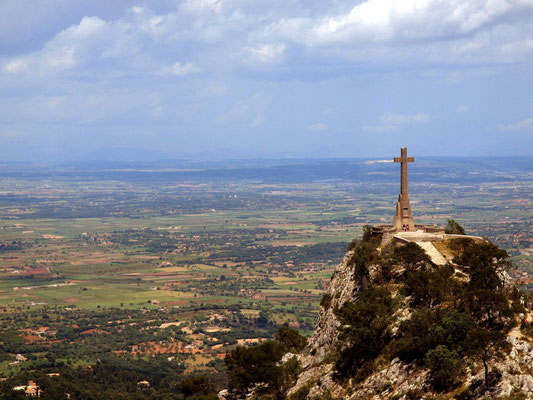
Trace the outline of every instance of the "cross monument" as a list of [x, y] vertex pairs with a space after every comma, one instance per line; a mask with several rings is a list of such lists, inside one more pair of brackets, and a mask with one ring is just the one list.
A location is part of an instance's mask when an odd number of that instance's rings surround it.
[[414, 162], [414, 157], [407, 157], [407, 148], [401, 148], [401, 157], [395, 157], [394, 162], [401, 162], [401, 192], [398, 199], [393, 225], [398, 231], [415, 231], [415, 227], [410, 204], [408, 190], [408, 170], [407, 168], [408, 162]]

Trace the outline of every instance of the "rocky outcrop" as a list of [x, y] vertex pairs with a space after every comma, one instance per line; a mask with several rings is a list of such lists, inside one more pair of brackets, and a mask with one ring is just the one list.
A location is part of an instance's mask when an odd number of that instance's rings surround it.
[[349, 263], [354, 251], [348, 251], [341, 262], [337, 267], [332, 277], [328, 291], [323, 299], [316, 324], [315, 330], [309, 344], [309, 354], [303, 361], [306, 368], [323, 362], [329, 351], [334, 348], [337, 342], [339, 322], [334, 314], [334, 310], [341, 307], [346, 302], [355, 300], [360, 289], [355, 280], [353, 268]]
[[416, 365], [403, 363], [396, 357], [391, 363], [381, 370], [375, 373], [369, 377], [363, 382], [355, 388], [353, 392], [349, 398], [354, 400], [362, 398], [385, 399], [396, 394], [405, 393], [424, 387], [427, 377], [427, 371], [419, 368]]
[[346, 394], [346, 389], [333, 380], [333, 363], [328, 361], [330, 353], [336, 349], [338, 342], [338, 334], [339, 322], [334, 313], [335, 309], [339, 308], [348, 301], [355, 301], [361, 289], [354, 276], [354, 269], [350, 262], [354, 251], [348, 251], [336, 268], [331, 278], [329, 289], [323, 297], [313, 336], [310, 340], [307, 353], [300, 359], [304, 369], [293, 386], [287, 393], [288, 397], [304, 390], [309, 390], [307, 398], [319, 398], [323, 393], [328, 393], [336, 398], [343, 398]]
[[[350, 400], [369, 399], [376, 400], [395, 399], [406, 400], [409, 393], [425, 393], [430, 397], [437, 394], [432, 392], [428, 379], [428, 371], [420, 365], [405, 363], [396, 358], [387, 365], [367, 378], [362, 382], [355, 384], [349, 381], [339, 382], [333, 379], [333, 363], [321, 363], [305, 369], [299, 376], [297, 382], [287, 393], [288, 397], [304, 389], [309, 400], [315, 400], [329, 397], [335, 399]], [[509, 341], [512, 347], [509, 355], [502, 361], [490, 365], [492, 374], [498, 376], [498, 383], [489, 391], [485, 391], [482, 384], [484, 376], [484, 372], [481, 366], [472, 369], [468, 368], [462, 388], [470, 386], [468, 399], [506, 397], [518, 392], [526, 399], [533, 399], [533, 345], [524, 340], [509, 337]]]
[[[502, 375], [501, 379], [495, 389], [494, 394], [498, 396], [508, 396], [517, 391], [524, 394], [533, 400], [533, 345], [524, 340], [516, 338], [512, 331], [510, 335], [507, 339], [511, 345], [511, 351], [504, 361], [494, 365], [495, 369], [499, 370]], [[471, 379], [480, 379], [482, 378], [479, 374]]]
[[[367, 399], [407, 399], [407, 393], [424, 393], [429, 396], [438, 394], [432, 392], [428, 371], [420, 364], [411, 364], [403, 362], [397, 358], [385, 364], [361, 382], [355, 383], [350, 380], [338, 381], [334, 379], [334, 352], [339, 349], [338, 334], [339, 322], [333, 311], [348, 301], [356, 301], [361, 290], [359, 279], [354, 278], [354, 268], [350, 262], [354, 251], [348, 251], [332, 276], [330, 286], [322, 302], [314, 333], [310, 340], [307, 352], [299, 357], [303, 370], [294, 384], [287, 392], [287, 397], [303, 398], [302, 393], [309, 400], [328, 398], [348, 400]], [[497, 378], [490, 392], [485, 392], [483, 384], [484, 372], [481, 363], [471, 363], [466, 367], [462, 386], [456, 389], [457, 393], [463, 391], [468, 394], [467, 399], [504, 397], [519, 392], [527, 399], [533, 399], [533, 345], [522, 337], [516, 327], [509, 335], [508, 340], [511, 346], [511, 350], [504, 360], [490, 362], [490, 369]], [[408, 301], [404, 300], [396, 313], [396, 325], [402, 320], [409, 318], [410, 312]], [[376, 272], [376, 268], [370, 267], [370, 278], [372, 282]], [[508, 276], [504, 274], [500, 277], [504, 283], [509, 284]], [[392, 326], [394, 333], [398, 326]]]

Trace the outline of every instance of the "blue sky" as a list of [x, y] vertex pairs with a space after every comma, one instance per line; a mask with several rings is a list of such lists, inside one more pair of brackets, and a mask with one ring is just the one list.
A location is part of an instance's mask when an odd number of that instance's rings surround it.
[[6, 160], [145, 159], [186, 158], [214, 159], [260, 157], [378, 157], [397, 154], [400, 146], [408, 146], [410, 153], [421, 156], [510, 155], [533, 155], [533, 0], [369, 0], [365, 1], [271, 0], [102, 1], [98, 0], [1, 0], [0, 5], [0, 158]]

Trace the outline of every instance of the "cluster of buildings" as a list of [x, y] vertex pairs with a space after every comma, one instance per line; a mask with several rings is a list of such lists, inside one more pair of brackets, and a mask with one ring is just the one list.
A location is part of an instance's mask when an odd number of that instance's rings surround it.
[[15, 391], [24, 391], [26, 395], [26, 396], [35, 397], [41, 397], [41, 396], [43, 392], [37, 384], [33, 381], [29, 381], [27, 385], [16, 386], [12, 389]]

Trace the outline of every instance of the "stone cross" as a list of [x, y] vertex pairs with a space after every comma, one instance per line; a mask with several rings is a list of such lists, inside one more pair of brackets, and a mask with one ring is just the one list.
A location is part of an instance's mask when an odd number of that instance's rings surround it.
[[407, 167], [409, 162], [414, 162], [414, 157], [407, 157], [407, 148], [401, 148], [401, 157], [395, 157], [394, 162], [401, 162], [401, 194], [407, 196], [408, 196], [408, 171]]
[[394, 162], [401, 162], [401, 192], [399, 196], [393, 225], [397, 230], [410, 231], [415, 231], [415, 225], [413, 220], [408, 191], [408, 170], [407, 168], [408, 162], [414, 162], [414, 157], [407, 157], [407, 148], [401, 148], [401, 157], [395, 157]]

